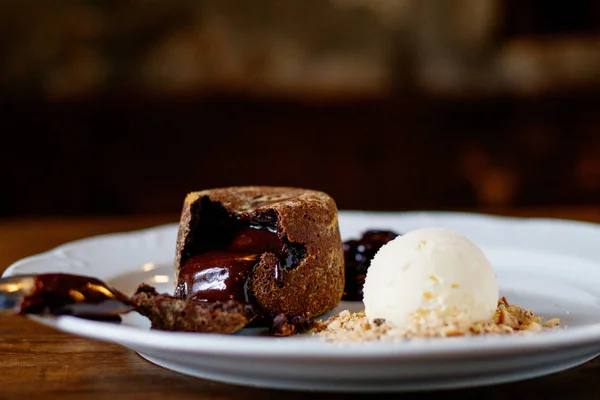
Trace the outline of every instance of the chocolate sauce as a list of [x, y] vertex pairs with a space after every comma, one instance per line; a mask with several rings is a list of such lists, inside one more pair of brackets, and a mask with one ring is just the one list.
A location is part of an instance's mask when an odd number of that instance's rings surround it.
[[235, 253], [217, 250], [192, 257], [184, 266], [179, 274], [178, 290], [176, 296], [184, 298], [205, 301], [226, 301], [230, 299], [246, 303], [250, 302], [244, 286], [248, 276], [260, 259], [260, 253]]
[[281, 284], [283, 283], [285, 275], [285, 272], [280, 263], [278, 263], [275, 265], [273, 278], [276, 283]]
[[134, 310], [135, 306], [128, 297], [97, 279], [91, 277], [57, 273], [55, 274], [43, 274], [27, 276], [16, 276], [8, 278], [12, 280], [15, 290], [11, 293], [1, 293], [5, 297], [12, 296], [13, 300], [19, 298], [19, 304], [15, 303], [14, 310], [19, 314], [36, 314], [69, 315], [106, 320], [115, 320], [118, 315]]
[[[250, 274], [259, 263], [261, 255], [266, 252], [272, 252], [285, 263], [289, 256], [284, 250], [286, 246], [274, 229], [250, 224], [239, 229], [229, 244], [223, 248], [213, 250], [196, 255], [187, 260], [179, 273], [178, 284], [175, 295], [179, 297], [205, 301], [226, 301], [232, 299], [248, 304], [251, 302], [247, 289], [247, 279]], [[278, 263], [274, 271], [274, 280], [280, 282], [283, 278], [283, 271]]]
[[260, 253], [265, 252], [282, 253], [284, 244], [274, 229], [257, 225], [248, 225], [240, 230], [234, 238], [231, 244], [226, 248], [231, 252], [253, 252]]

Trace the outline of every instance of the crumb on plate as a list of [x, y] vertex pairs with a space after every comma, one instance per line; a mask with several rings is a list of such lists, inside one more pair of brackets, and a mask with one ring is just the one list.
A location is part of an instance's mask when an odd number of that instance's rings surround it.
[[324, 321], [317, 321], [312, 332], [321, 336], [328, 341], [364, 341], [387, 340], [401, 340], [415, 338], [448, 337], [490, 334], [530, 334], [553, 328], [560, 325], [560, 320], [555, 317], [544, 322], [531, 311], [509, 303], [504, 296], [499, 300], [495, 316], [490, 320], [473, 322], [464, 314], [450, 320], [434, 320], [422, 318], [415, 318], [407, 327], [399, 328], [381, 319], [369, 320], [364, 311], [352, 313], [347, 310], [341, 312]]

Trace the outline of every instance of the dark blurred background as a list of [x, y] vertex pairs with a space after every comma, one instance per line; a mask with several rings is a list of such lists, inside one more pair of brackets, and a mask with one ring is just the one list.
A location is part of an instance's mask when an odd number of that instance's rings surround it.
[[600, 204], [600, 1], [591, 0], [389, 0], [185, 1], [3, 1], [0, 5], [0, 216], [179, 212], [185, 192], [213, 187], [248, 184], [290, 185], [325, 190], [335, 198], [340, 208], [374, 210], [508, 208]]

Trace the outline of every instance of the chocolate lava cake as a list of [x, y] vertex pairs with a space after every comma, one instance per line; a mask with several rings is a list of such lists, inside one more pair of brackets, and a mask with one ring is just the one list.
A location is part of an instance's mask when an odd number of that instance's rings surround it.
[[[296, 328], [308, 325], [307, 321], [334, 308], [340, 302], [344, 288], [344, 255], [338, 224], [336, 204], [330, 196], [322, 192], [287, 187], [247, 186], [214, 189], [190, 193], [185, 199], [180, 222], [176, 246], [175, 273], [177, 285], [174, 297], [195, 304], [195, 308], [202, 307], [208, 310], [216, 304], [236, 303], [243, 304], [248, 312], [246, 316], [256, 324], [268, 324], [282, 335], [290, 334]], [[157, 320], [155, 325], [162, 323], [164, 329], [176, 329], [181, 323], [165, 324]], [[145, 301], [152, 300], [154, 294], [143, 294]]]

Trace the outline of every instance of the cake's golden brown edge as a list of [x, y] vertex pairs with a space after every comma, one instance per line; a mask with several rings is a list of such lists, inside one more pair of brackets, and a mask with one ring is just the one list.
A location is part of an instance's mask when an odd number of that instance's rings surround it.
[[232, 334], [242, 329], [254, 318], [249, 313], [246, 306], [239, 302], [232, 300], [225, 302], [218, 302], [208, 303], [186, 300], [165, 294], [159, 294], [154, 287], [141, 283], [131, 299], [136, 306], [136, 311], [151, 320], [152, 329], [171, 331], [217, 333]]
[[290, 187], [245, 186], [206, 190], [188, 194], [184, 202], [177, 240], [175, 265], [176, 279], [179, 270], [186, 260], [185, 255], [190, 233], [198, 223], [196, 209], [201, 199], [206, 196], [213, 202], [218, 202], [227, 210], [241, 216], [249, 216], [274, 212], [277, 216], [277, 230], [291, 242], [302, 243], [306, 248], [306, 256], [296, 268], [285, 270], [282, 282], [275, 282], [273, 272], [278, 261], [277, 257], [271, 253], [264, 253], [249, 282], [249, 287], [258, 305], [263, 312], [272, 316], [280, 314], [317, 316], [334, 308], [341, 300], [344, 284], [343, 249], [339, 230], [336, 204], [330, 196], [322, 192]]

